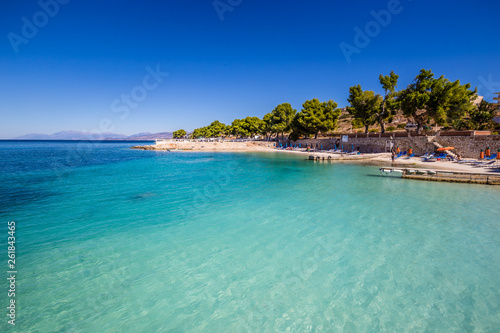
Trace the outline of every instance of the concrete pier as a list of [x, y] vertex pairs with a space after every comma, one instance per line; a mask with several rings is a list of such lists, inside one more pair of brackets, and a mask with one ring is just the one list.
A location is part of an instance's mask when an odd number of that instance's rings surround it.
[[500, 174], [476, 173], [452, 171], [448, 170], [438, 170], [430, 169], [412, 168], [380, 167], [381, 172], [391, 171], [391, 173], [397, 171], [401, 172], [402, 178], [406, 179], [410, 179], [432, 181], [454, 182], [476, 184], [500, 185]]

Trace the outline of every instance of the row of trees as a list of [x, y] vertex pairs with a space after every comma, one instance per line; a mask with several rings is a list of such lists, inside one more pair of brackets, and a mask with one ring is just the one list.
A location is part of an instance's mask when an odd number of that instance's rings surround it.
[[[312, 135], [316, 137], [321, 132], [326, 132], [334, 130], [341, 111], [337, 108], [337, 104], [331, 100], [326, 102], [320, 102], [317, 98], [304, 102], [302, 111], [298, 113], [289, 103], [284, 103], [279, 105], [271, 112], [267, 114], [261, 119], [257, 117], [247, 117], [243, 119], [235, 119], [231, 125], [226, 125], [217, 120], [207, 126], [195, 129], [190, 136], [193, 138], [226, 136], [231, 135], [238, 137], [252, 137], [256, 135], [265, 135], [268, 139], [274, 135], [284, 137], [284, 133], [291, 133], [290, 137], [295, 139], [303, 135], [307, 136]], [[186, 132], [183, 130], [174, 131], [174, 138], [178, 138], [186, 136]]]
[[360, 123], [365, 127], [365, 132], [368, 132], [368, 127], [379, 122], [382, 134], [385, 130], [384, 122], [392, 122], [392, 118], [398, 110], [405, 116], [413, 120], [417, 126], [418, 134], [424, 125], [432, 121], [439, 126], [446, 126], [458, 129], [481, 129], [491, 127], [495, 111], [494, 105], [483, 100], [478, 106], [473, 103], [477, 97], [477, 89], [471, 90], [469, 84], [460, 84], [459, 80], [452, 82], [442, 76], [437, 79], [430, 70], [422, 69], [411, 84], [405, 89], [396, 92], [398, 77], [393, 71], [387, 76], [379, 75], [379, 81], [385, 93], [383, 97], [371, 91], [363, 91], [360, 85], [350, 87], [348, 101], [351, 105], [347, 107], [348, 112]]
[[[367, 90], [363, 90], [360, 85], [350, 86], [347, 111], [354, 118], [353, 122], [364, 127], [367, 133], [370, 126], [379, 123], [382, 133], [386, 130], [383, 124], [392, 122], [392, 118], [399, 111], [417, 124], [417, 133], [426, 124], [430, 124], [431, 120], [441, 126], [453, 126], [458, 129], [480, 129], [489, 126], [494, 115], [494, 109], [492, 104], [482, 101], [477, 107], [473, 102], [477, 97], [477, 89], [471, 90], [469, 84], [461, 85], [459, 80], [452, 82], [442, 76], [435, 78], [431, 70], [422, 69], [411, 84], [405, 89], [396, 92], [399, 76], [392, 72], [388, 75], [379, 75], [379, 81], [384, 92], [383, 96]], [[327, 133], [333, 131], [336, 127], [341, 111], [333, 100], [322, 102], [315, 98], [305, 101], [300, 112], [295, 109], [288, 103], [283, 103], [277, 106], [261, 119], [257, 117], [247, 117], [243, 119], [235, 119], [231, 125], [226, 125], [217, 120], [205, 127], [195, 129], [191, 134], [192, 138], [226, 136], [247, 137], [259, 134], [269, 138], [274, 135], [284, 137], [284, 133], [290, 133], [290, 139], [297, 140], [300, 136], [317, 137], [319, 133]], [[182, 137], [186, 135], [184, 130], [174, 131], [174, 137]]]

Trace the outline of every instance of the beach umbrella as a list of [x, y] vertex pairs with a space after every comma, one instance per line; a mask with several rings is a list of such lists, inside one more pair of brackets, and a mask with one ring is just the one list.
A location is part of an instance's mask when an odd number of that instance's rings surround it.
[[480, 155], [479, 159], [484, 159], [484, 152], [482, 148], [480, 151]]
[[408, 155], [411, 155], [412, 153], [412, 147], [410, 146], [408, 153]]
[[336, 144], [334, 144], [334, 148], [336, 151], [337, 147]]
[[398, 145], [396, 151], [398, 154], [400, 151], [400, 149]]
[[299, 142], [299, 148], [301, 148], [301, 144]]
[[321, 143], [321, 150], [323, 150], [323, 145]]
[[485, 154], [488, 158], [489, 157], [491, 156], [490, 147], [487, 147], [486, 150]]

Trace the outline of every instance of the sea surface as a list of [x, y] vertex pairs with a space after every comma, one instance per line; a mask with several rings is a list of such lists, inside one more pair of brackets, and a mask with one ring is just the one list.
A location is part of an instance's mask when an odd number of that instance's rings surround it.
[[378, 167], [352, 164], [315, 163], [300, 155], [282, 153], [160, 152], [128, 149], [138, 142], [11, 142], [0, 142], [0, 247], [2, 276], [7, 277], [7, 221], [16, 221], [16, 326], [7, 325], [7, 279], [2, 279], [0, 332], [500, 332], [500, 187], [491, 186], [415, 181], [379, 175]]

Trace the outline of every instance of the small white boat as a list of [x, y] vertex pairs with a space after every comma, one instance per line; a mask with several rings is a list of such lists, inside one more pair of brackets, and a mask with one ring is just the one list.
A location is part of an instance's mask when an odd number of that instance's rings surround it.
[[403, 173], [403, 170], [399, 169], [394, 169], [391, 171], [399, 173]]
[[427, 174], [427, 171], [423, 170], [417, 170], [416, 173], [421, 175], [426, 174]]
[[430, 170], [426, 172], [431, 175], [435, 175], [436, 173], [436, 171]]
[[408, 172], [406, 173], [411, 174], [413, 174], [417, 171], [410, 169], [406, 171]]

